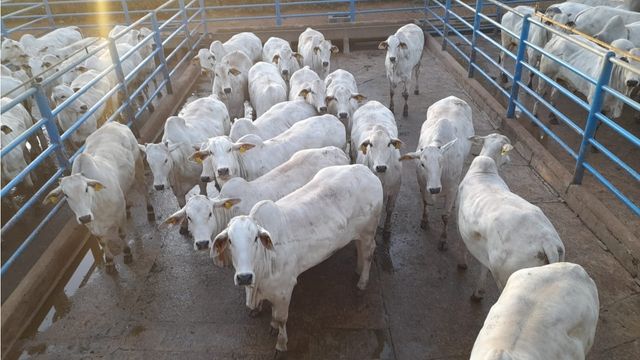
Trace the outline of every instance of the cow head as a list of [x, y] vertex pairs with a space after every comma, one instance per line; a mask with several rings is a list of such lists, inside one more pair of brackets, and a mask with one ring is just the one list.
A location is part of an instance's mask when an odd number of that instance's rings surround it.
[[324, 81], [316, 79], [311, 81], [305, 82], [302, 86], [302, 88], [298, 94], [298, 96], [304, 99], [305, 101], [313, 106], [319, 114], [323, 114], [327, 112], [326, 97], [326, 87]]
[[479, 136], [475, 135], [468, 138], [473, 144], [481, 146], [483, 147], [479, 155], [490, 157], [495, 161], [499, 169], [502, 165], [509, 163], [510, 161], [509, 153], [513, 148], [508, 137], [500, 134], [494, 133], [486, 136]]
[[179, 148], [180, 143], [160, 142], [162, 143], [154, 144], [139, 145], [140, 149], [145, 155], [153, 176], [153, 187], [158, 191], [170, 188], [170, 174], [173, 167], [173, 158], [171, 153]]
[[240, 157], [256, 146], [255, 141], [249, 142], [242, 141], [250, 137], [260, 138], [255, 135], [248, 135], [243, 137], [234, 143], [228, 136], [219, 136], [209, 139], [205, 145], [199, 150], [192, 154], [189, 159], [198, 163], [203, 164], [203, 169], [201, 179], [204, 182], [210, 182], [216, 179], [219, 186], [223, 186], [228, 180], [234, 177], [242, 176], [241, 161]]
[[623, 80], [623, 84], [626, 85], [626, 94], [630, 94], [640, 87], [640, 71], [636, 70], [640, 68], [640, 61], [635, 59], [640, 58], [640, 48], [634, 48], [629, 51], [633, 56], [629, 58], [625, 57], [621, 57], [620, 60], [627, 62], [635, 70], [624, 69], [622, 72]]
[[106, 187], [100, 182], [86, 177], [81, 174], [74, 174], [62, 178], [58, 187], [51, 191], [45, 198], [44, 203], [55, 203], [63, 197], [67, 197], [67, 202], [74, 213], [79, 224], [87, 224], [94, 220], [94, 215], [92, 208], [96, 194]]
[[215, 56], [207, 49], [203, 48], [198, 51], [198, 53], [194, 59], [198, 59], [203, 72], [214, 72], [215, 68]]
[[[65, 101], [75, 93], [69, 86], [65, 85], [57, 85], [52, 91], [51, 99], [57, 106], [61, 104]], [[88, 111], [88, 105], [79, 98], [77, 98], [72, 102], [63, 110], [72, 113], [77, 117], [81, 116]]]
[[336, 46], [332, 44], [330, 40], [319, 39], [314, 42], [312, 50], [312, 59], [315, 69], [322, 69], [322, 74], [328, 74], [330, 70], [330, 61], [331, 55], [339, 52], [339, 50]]
[[12, 39], [7, 38], [2, 41], [1, 48], [0, 57], [3, 64], [11, 64], [15, 66], [20, 67], [27, 64], [29, 57], [26, 53], [22, 44], [19, 42]]
[[[22, 170], [27, 166], [24, 155], [24, 146], [17, 146], [2, 158], [1, 168], [2, 172], [2, 185], [4, 186], [8, 182], [17, 177]], [[7, 124], [2, 124], [0, 127], [0, 148], [3, 148], [14, 140], [19, 134], [16, 134], [11, 126]], [[23, 106], [19, 104], [15, 106]]]
[[263, 276], [264, 272], [272, 267], [274, 256], [274, 247], [271, 235], [268, 231], [259, 225], [252, 217], [241, 215], [233, 218], [229, 223], [228, 227], [215, 237], [213, 244], [210, 251], [211, 256], [214, 260], [221, 257], [225, 250], [230, 249], [232, 263], [235, 269], [234, 282], [237, 286], [254, 286], [261, 279], [257, 279], [257, 277]]
[[224, 225], [219, 226], [232, 216], [223, 214], [226, 210], [230, 212], [233, 207], [240, 202], [240, 199], [232, 198], [222, 198], [210, 199], [203, 195], [197, 195], [189, 199], [184, 207], [166, 219], [163, 224], [172, 225], [182, 224], [186, 220], [189, 231], [193, 236], [195, 250], [205, 250], [209, 249], [212, 236], [217, 235]]
[[418, 171], [422, 173], [423, 177], [427, 179], [426, 188], [427, 192], [433, 195], [440, 193], [442, 188], [441, 179], [444, 163], [444, 155], [455, 143], [457, 139], [453, 140], [440, 146], [428, 146], [416, 152], [404, 154], [400, 159], [401, 160], [419, 159]]
[[402, 56], [404, 52], [409, 48], [406, 43], [400, 40], [400, 39], [396, 34], [389, 36], [387, 40], [380, 43], [378, 47], [380, 49], [387, 50], [385, 61], [391, 64], [395, 67], [398, 61]]
[[39, 83], [43, 81], [47, 77], [51, 76], [60, 70], [56, 67], [61, 60], [55, 55], [47, 54], [40, 58], [34, 57], [29, 58], [28, 63], [28, 69], [31, 73], [35, 81]]
[[234, 92], [243, 91], [240, 89], [234, 89], [235, 86], [238, 86], [239, 80], [236, 79], [242, 74], [241, 70], [235, 66], [231, 65], [224, 61], [222, 61], [215, 65], [214, 77], [215, 76], [213, 87], [215, 95], [216, 93], [219, 97], [226, 98]]
[[387, 171], [397, 160], [399, 156], [399, 149], [403, 143], [398, 139], [392, 138], [386, 129], [380, 126], [375, 126], [367, 138], [360, 143], [358, 149], [358, 162], [368, 166], [373, 173], [379, 176], [384, 175]]
[[294, 52], [288, 47], [283, 47], [274, 56], [271, 61], [275, 65], [277, 66], [279, 72], [284, 80], [288, 80], [293, 73], [298, 70], [303, 62], [303, 58], [301, 54]]
[[339, 118], [344, 124], [349, 122], [354, 111], [366, 100], [366, 96], [356, 93], [352, 93], [350, 90], [343, 86], [337, 86], [328, 91], [325, 100], [327, 106], [328, 112]]

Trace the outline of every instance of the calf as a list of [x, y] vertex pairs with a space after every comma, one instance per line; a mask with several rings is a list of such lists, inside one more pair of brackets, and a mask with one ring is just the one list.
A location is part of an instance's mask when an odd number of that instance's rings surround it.
[[504, 290], [496, 303], [491, 308], [474, 344], [469, 360], [500, 359], [552, 359], [583, 360], [593, 345], [599, 313], [599, 302], [596, 284], [580, 265], [569, 263], [558, 263], [538, 267], [518, 270], [509, 279]]
[[258, 117], [262, 115], [274, 105], [287, 100], [287, 85], [280, 75], [277, 67], [271, 63], [263, 62], [258, 62], [250, 68], [248, 75], [249, 97]]
[[149, 202], [148, 195], [144, 185], [144, 168], [142, 156], [134, 135], [128, 127], [114, 121], [101, 127], [87, 138], [85, 150], [73, 161], [71, 175], [61, 178], [59, 185], [47, 195], [44, 201], [55, 203], [64, 195], [79, 224], [85, 225], [96, 238], [103, 244], [106, 270], [111, 273], [115, 271], [113, 258], [122, 248], [125, 264], [132, 261], [131, 250], [125, 241], [126, 233], [127, 193], [135, 189], [146, 198], [148, 220], [155, 219], [154, 211]]
[[239, 177], [233, 178], [224, 185], [216, 198], [211, 199], [201, 195], [193, 197], [182, 208], [167, 219], [164, 223], [171, 224], [184, 223], [184, 219], [188, 219], [189, 231], [194, 235], [194, 250], [204, 250], [209, 248], [210, 240], [225, 228], [233, 217], [239, 215], [247, 215], [255, 204], [262, 200], [269, 200], [276, 201], [306, 184], [321, 169], [329, 166], [348, 165], [349, 159], [341, 149], [332, 146], [315, 149], [307, 149], [296, 152], [290, 159], [272, 170], [252, 181], [248, 181]]
[[283, 133], [271, 139], [264, 141], [258, 136], [251, 134], [245, 136], [233, 143], [229, 137], [221, 136], [210, 138], [202, 149], [194, 154], [189, 158], [201, 163], [206, 160], [206, 164], [203, 166], [202, 181], [209, 182], [216, 180], [221, 187], [232, 178], [238, 176], [250, 181], [255, 179], [288, 160], [293, 154], [302, 149], [319, 148], [327, 146], [334, 146], [345, 149], [345, 128], [333, 115], [326, 115], [313, 117], [297, 123]]
[[417, 151], [403, 155], [400, 160], [418, 159], [420, 165], [416, 167], [417, 179], [422, 197], [423, 211], [421, 226], [424, 230], [429, 227], [427, 205], [429, 197], [442, 193], [445, 197], [444, 208], [442, 219], [444, 224], [438, 249], [442, 251], [447, 250], [447, 226], [449, 218], [456, 196], [463, 169], [465, 159], [469, 153], [471, 144], [468, 138], [474, 135], [471, 108], [466, 102], [454, 96], [450, 96], [435, 103], [428, 108], [425, 121], [422, 126]]
[[254, 121], [252, 122], [249, 117], [238, 119], [233, 123], [230, 133], [230, 137], [234, 142], [243, 136], [249, 134], [256, 134], [264, 140], [270, 139], [280, 134], [288, 129], [297, 122], [301, 121], [318, 114], [313, 106], [301, 100], [295, 100], [293, 101], [286, 101], [276, 104]]
[[233, 51], [224, 56], [216, 65], [215, 70], [215, 76], [213, 84], [212, 94], [224, 102], [228, 110], [231, 119], [239, 118], [244, 115], [244, 101], [249, 100], [248, 85], [248, 73], [252, 65], [250, 58], [242, 52], [238, 51]]
[[402, 144], [398, 137], [398, 132], [393, 113], [378, 101], [369, 101], [354, 113], [351, 137], [351, 154], [356, 163], [366, 166], [382, 181], [386, 215], [384, 226], [384, 233], [387, 237], [390, 233], [391, 218], [400, 188], [402, 168], [399, 150]]
[[346, 70], [338, 69], [327, 76], [325, 80], [326, 92], [325, 102], [329, 113], [338, 117], [343, 123], [347, 131], [349, 137], [351, 133], [351, 121], [353, 114], [366, 99], [366, 97], [358, 92], [356, 81], [353, 75]]
[[289, 100], [303, 99], [308, 103], [315, 107], [319, 114], [323, 114], [327, 112], [327, 106], [325, 101], [326, 95], [326, 88], [325, 84], [316, 73], [307, 66], [306, 66], [292, 74], [290, 81]]
[[[503, 288], [511, 274], [520, 269], [563, 261], [565, 252], [564, 246], [554, 227], [539, 207], [533, 205], [510, 191], [508, 186], [499, 175], [496, 163], [492, 158], [485, 156], [478, 156], [473, 161], [466, 175], [460, 184], [457, 201], [458, 207], [458, 229], [467, 249], [482, 265], [479, 279], [472, 298], [479, 301], [484, 295], [484, 285], [487, 271], [491, 271], [499, 289]], [[460, 266], [466, 269], [466, 255], [465, 260]]]
[[228, 248], [235, 271], [234, 283], [247, 289], [246, 305], [253, 310], [258, 307], [262, 300], [268, 300], [272, 305], [271, 327], [278, 330], [277, 352], [286, 351], [288, 340], [286, 326], [291, 296], [299, 274], [321, 262], [352, 241], [356, 240], [357, 258], [356, 271], [360, 276], [357, 286], [361, 291], [366, 288], [375, 247], [375, 233], [382, 206], [382, 187], [379, 180], [363, 165], [347, 165], [324, 168], [306, 185], [276, 202], [265, 200], [257, 203], [248, 215], [238, 216], [232, 219], [227, 228], [216, 237], [211, 248], [211, 256], [218, 260]]
[[330, 61], [331, 55], [339, 52], [338, 48], [332, 44], [330, 40], [325, 40], [324, 35], [318, 31], [311, 28], [308, 28], [299, 35], [298, 44], [298, 53], [302, 55], [303, 59], [303, 65], [308, 67], [317, 73], [317, 74], [322, 80], [330, 73]]
[[278, 71], [284, 80], [288, 81], [290, 76], [301, 67], [304, 58], [298, 53], [292, 51], [289, 42], [283, 39], [275, 37], [270, 37], [264, 45], [262, 55], [262, 61], [273, 63], [277, 66]]
[[[224, 104], [213, 97], [200, 98], [186, 105], [177, 116], [169, 117], [165, 123], [162, 141], [157, 144], [140, 145], [141, 150], [146, 154], [146, 158], [153, 175], [153, 186], [155, 190], [161, 191], [167, 188], [171, 188], [181, 208], [185, 206], [187, 193], [196, 185], [200, 185], [200, 193], [206, 194], [206, 185], [200, 181], [200, 175], [202, 171], [202, 165], [186, 160], [193, 151], [193, 145], [199, 145], [211, 137], [224, 135], [228, 133], [230, 125], [229, 115]], [[183, 235], [188, 231], [185, 223], [180, 230]]]
[[408, 117], [408, 105], [407, 103], [409, 94], [407, 89], [412, 78], [415, 83], [414, 95], [419, 95], [419, 85], [420, 63], [423, 51], [424, 41], [424, 34], [422, 29], [418, 26], [414, 24], [407, 24], [399, 29], [385, 41], [381, 42], [377, 48], [387, 50], [385, 61], [386, 74], [390, 85], [390, 102], [389, 109], [394, 113], [394, 103], [393, 99], [395, 89], [398, 85], [402, 84], [402, 95], [405, 101], [403, 112], [403, 116]]
[[235, 51], [241, 51], [249, 58], [252, 63], [259, 62], [262, 58], [262, 44], [259, 38], [254, 34], [250, 32], [243, 32], [233, 35], [230, 39], [223, 43], [219, 40], [213, 41], [210, 45], [209, 49], [200, 49], [197, 56], [200, 60], [200, 64], [203, 70], [213, 72], [217, 63], [226, 55]]

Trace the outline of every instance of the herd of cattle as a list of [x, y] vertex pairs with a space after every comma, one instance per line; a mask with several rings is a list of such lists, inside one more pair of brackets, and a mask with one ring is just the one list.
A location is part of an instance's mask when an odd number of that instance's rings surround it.
[[[126, 264], [133, 260], [126, 238], [127, 220], [134, 192], [144, 196], [150, 221], [156, 218], [144, 182], [145, 160], [153, 175], [154, 190], [173, 190], [180, 209], [162, 222], [166, 226], [178, 226], [181, 234], [192, 237], [194, 250], [208, 250], [216, 266], [234, 266], [234, 283], [246, 289], [246, 305], [257, 315], [266, 301], [272, 305], [272, 327], [277, 333], [276, 353], [287, 351], [286, 323], [291, 296], [299, 274], [321, 262], [355, 239], [360, 291], [367, 287], [379, 223], [386, 239], [390, 238], [392, 215], [401, 184], [402, 162], [414, 162], [423, 207], [422, 228], [429, 228], [428, 202], [444, 197], [443, 228], [438, 249], [447, 250], [447, 225], [453, 215], [465, 247], [482, 265], [473, 299], [481, 300], [489, 270], [502, 294], [490, 311], [473, 348], [471, 359], [584, 359], [594, 340], [599, 307], [596, 285], [581, 266], [565, 262], [565, 248], [555, 228], [540, 208], [511, 192], [499, 172], [513, 146], [504, 135], [475, 136], [470, 105], [453, 95], [442, 99], [428, 107], [416, 151], [402, 154], [392, 99], [398, 86], [404, 99], [403, 115], [408, 116], [409, 86], [419, 95], [419, 74], [424, 42], [423, 29], [408, 23], [378, 45], [386, 52], [385, 67], [390, 86], [389, 107], [360, 93], [354, 75], [341, 69], [331, 72], [331, 55], [339, 50], [321, 32], [308, 28], [300, 34], [296, 52], [287, 41], [273, 36], [264, 43], [252, 33], [239, 33], [225, 42], [215, 41], [196, 55], [202, 68], [213, 76], [212, 94], [190, 102], [166, 121], [161, 142], [141, 145], [128, 127], [113, 121], [98, 127], [100, 113], [80, 127], [72, 139], [75, 145], [87, 145], [74, 161], [71, 172], [44, 199], [53, 204], [64, 197], [77, 219], [103, 244], [106, 271], [115, 272], [114, 256], [122, 252]], [[97, 39], [84, 39], [74, 27], [56, 30], [38, 39], [28, 35], [19, 42], [7, 39], [2, 42], [2, 60], [14, 68], [2, 66], [3, 104], [12, 100], [4, 97], [6, 78], [41, 77], [64, 68], [67, 56]], [[580, 29], [640, 56], [638, 33], [640, 14], [598, 4], [615, 0], [584, 1], [552, 5], [545, 14], [574, 23]], [[106, 51], [88, 59], [45, 89], [55, 105], [62, 102], [112, 64]], [[600, 66], [576, 45], [533, 26], [529, 40], [589, 74]], [[116, 78], [106, 77], [58, 115], [58, 123], [64, 132], [115, 85]], [[27, 105], [17, 105], [2, 117], [2, 144], [6, 144], [34, 123]], [[612, 87], [625, 94], [639, 83], [623, 70], [614, 71]], [[19, 161], [20, 154], [2, 159], [2, 177], [12, 178], [27, 165]], [[143, 28], [118, 40], [117, 51], [125, 53], [149, 34]], [[122, 65], [126, 75], [153, 49], [144, 46]], [[551, 74], [549, 60], [534, 51], [528, 55], [543, 72]], [[517, 34], [523, 21], [507, 13], [501, 22]], [[594, 86], [574, 77], [562, 78], [587, 95]], [[464, 174], [463, 169], [473, 143], [483, 148]], [[198, 185], [201, 194], [188, 198], [186, 194]], [[213, 183], [219, 192], [207, 194], [207, 183]], [[613, 33], [621, 20], [627, 32]], [[503, 33], [505, 47], [516, 40]], [[525, 14], [534, 9], [518, 6], [517, 10]], [[551, 78], [567, 75], [559, 70]], [[459, 267], [466, 268], [466, 257]]]

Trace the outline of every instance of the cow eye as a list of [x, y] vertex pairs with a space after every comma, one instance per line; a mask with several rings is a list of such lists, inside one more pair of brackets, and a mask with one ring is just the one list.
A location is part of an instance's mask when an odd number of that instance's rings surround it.
[[164, 163], [166, 164], [168, 161], [168, 159], [165, 159]]
[[187, 220], [190, 221], [191, 221], [191, 219], [188, 215], [187, 217]]
[[212, 216], [212, 212], [209, 213], [209, 218], [213, 217]]
[[85, 192], [88, 193], [89, 186], [88, 188], [88, 185], [85, 189]]
[[421, 167], [425, 168], [424, 167], [426, 166], [422, 163], [420, 163]]
[[256, 236], [254, 240], [254, 242], [257, 242], [258, 240], [258, 236]]

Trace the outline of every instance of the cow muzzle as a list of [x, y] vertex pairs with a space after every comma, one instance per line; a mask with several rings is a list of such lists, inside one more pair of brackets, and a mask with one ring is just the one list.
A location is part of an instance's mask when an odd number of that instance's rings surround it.
[[347, 120], [348, 118], [348, 113], [344, 112], [342, 112], [338, 114], [339, 119], [342, 120]]
[[430, 188], [428, 189], [430, 194], [437, 194], [441, 192], [441, 188], [439, 187], [435, 188]]
[[637, 81], [639, 80], [628, 80], [627, 79], [626, 84], [628, 87], [633, 87], [637, 86], [639, 82]]
[[387, 170], [387, 166], [385, 165], [379, 165], [375, 166], [375, 171], [378, 173], [385, 173]]
[[201, 182], [208, 183], [212, 181], [212, 178], [208, 176], [201, 176]]
[[84, 224], [86, 224], [92, 221], [92, 216], [90, 215], [85, 215], [78, 217], [78, 219], [79, 223]]
[[219, 176], [225, 178], [223, 177], [228, 177], [230, 172], [228, 168], [219, 168], [217, 171]]
[[327, 108], [326, 106], [322, 106], [318, 108], [318, 112], [321, 114], [326, 114], [327, 112]]
[[223, 90], [226, 95], [227, 93], [227, 95], [231, 93], [232, 89], [230, 88], [224, 88]]
[[247, 286], [252, 285], [253, 279], [253, 274], [249, 273], [244, 273], [242, 274], [237, 274], [236, 277], [236, 281], [238, 285], [243, 286]]
[[207, 250], [209, 247], [210, 240], [202, 240], [201, 241], [197, 241], [195, 242], [195, 246], [197, 250]]
[[165, 186], [162, 184], [157, 184], [159, 185], [154, 185], [155, 190], [162, 191], [160, 190], [164, 190]]
[[282, 75], [286, 77], [287, 76], [289, 75], [289, 70], [283, 69], [282, 71]]
[[322, 64], [323, 67], [327, 67], [329, 66], [329, 62], [327, 61], [323, 61]]
[[396, 57], [390, 57], [389, 59], [391, 63], [395, 63], [396, 61]]

